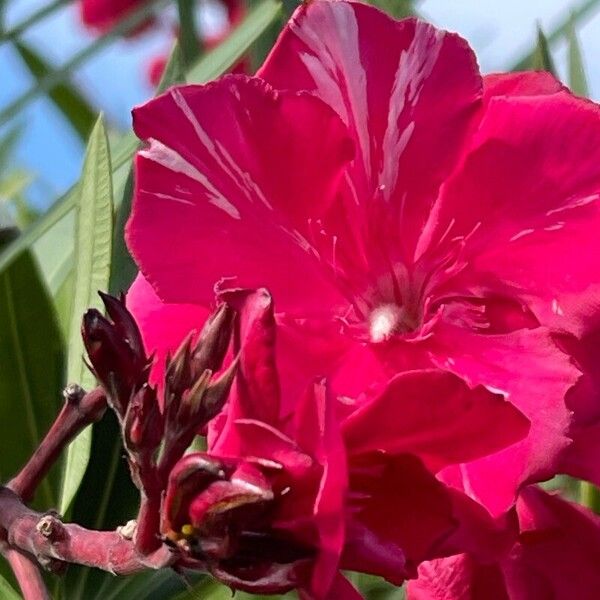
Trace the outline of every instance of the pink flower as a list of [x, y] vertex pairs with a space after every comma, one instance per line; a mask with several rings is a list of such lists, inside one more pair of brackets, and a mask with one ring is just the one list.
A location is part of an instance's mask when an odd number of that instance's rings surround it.
[[[557, 332], [584, 333], [585, 318], [594, 309], [600, 264], [596, 257], [600, 188], [600, 114], [597, 105], [574, 97], [543, 72], [480, 77], [473, 54], [463, 39], [416, 20], [394, 21], [372, 7], [357, 3], [314, 0], [298, 9], [256, 78], [226, 77], [209, 85], [177, 88], [134, 110], [134, 131], [149, 145], [137, 155], [134, 209], [128, 227], [128, 243], [146, 280], [136, 283], [157, 297], [158, 304], [206, 307], [211, 303], [214, 282], [223, 278], [229, 286], [268, 287], [278, 301], [278, 362], [285, 386], [281, 411], [289, 416], [308, 376], [328, 374], [335, 394], [355, 399], [373, 383], [383, 384], [406, 370], [440, 368], [455, 374], [471, 387], [481, 385], [508, 398], [532, 423], [527, 437], [491, 455], [446, 468], [439, 476], [479, 501], [495, 516], [512, 506], [519, 487], [570, 467], [563, 458], [575, 432], [565, 397], [581, 375], [563, 344], [557, 345]], [[144, 303], [133, 311], [144, 320]]]
[[144, 4], [145, 0], [81, 0], [80, 5], [80, 11], [82, 22], [88, 27], [100, 31], [104, 31], [109, 29], [116, 23], [127, 16], [131, 12], [139, 8]]
[[[485, 454], [511, 443], [526, 434], [529, 423], [504, 399], [480, 387], [470, 390], [457, 376], [438, 370], [405, 372], [351, 406], [335, 403], [324, 382], [314, 383], [297, 403], [291, 420], [283, 413], [274, 344], [276, 333], [272, 300], [266, 291], [237, 290], [223, 292], [222, 299], [239, 310], [236, 350], [240, 353], [236, 382], [226, 410], [211, 423], [206, 453], [186, 454], [171, 472], [164, 507], [162, 533], [189, 555], [187, 566], [205, 568], [230, 587], [260, 593], [280, 593], [298, 586], [306, 598], [354, 597], [358, 595], [337, 571], [341, 568], [382, 575], [397, 585], [415, 575], [418, 564], [428, 558], [466, 550], [489, 559], [512, 542], [512, 532], [505, 522], [494, 523], [473, 501], [438, 482], [433, 474], [444, 466]], [[393, 431], [388, 423], [397, 419], [401, 427]], [[483, 428], [491, 430], [487, 436], [476, 436]]]
[[594, 600], [600, 589], [600, 573], [597, 566], [600, 556], [600, 518], [588, 510], [551, 495], [531, 486], [523, 490], [517, 503], [520, 531], [519, 540], [501, 560], [488, 564], [479, 563], [468, 555], [464, 554], [423, 564], [419, 570], [419, 580], [409, 583], [408, 594], [409, 600], [517, 600], [531, 598], [544, 598]]

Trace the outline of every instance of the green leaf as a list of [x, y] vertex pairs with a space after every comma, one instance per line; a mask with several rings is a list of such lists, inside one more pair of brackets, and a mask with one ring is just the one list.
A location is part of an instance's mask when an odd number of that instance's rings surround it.
[[40, 96], [48, 93], [55, 87], [71, 77], [72, 73], [89, 59], [122, 36], [138, 28], [157, 10], [169, 4], [171, 0], [145, 0], [139, 7], [131, 11], [113, 27], [105, 33], [97, 38], [88, 46], [74, 55], [64, 64], [60, 67], [50, 71], [33, 86], [15, 99], [0, 111], [0, 124], [5, 122], [20, 112], [30, 103]]
[[[105, 577], [103, 584], [95, 589], [93, 595], [81, 597], [77, 600], [119, 600], [123, 598], [130, 600], [164, 600], [175, 596], [186, 588], [185, 580], [174, 572], [164, 569], [157, 572], [147, 571], [130, 577], [112, 578]], [[210, 596], [206, 596], [204, 600], [209, 600]]]
[[231, 34], [227, 39], [214, 49], [202, 57], [188, 73], [188, 81], [192, 83], [204, 83], [211, 80], [225, 72], [230, 68], [247, 52], [249, 48], [281, 13], [281, 3], [276, 0], [264, 0], [250, 10], [246, 18]]
[[[41, 439], [53, 421], [60, 407], [64, 362], [61, 334], [51, 300], [40, 276], [39, 270], [30, 253], [25, 253], [0, 275], [0, 423], [4, 424], [0, 438], [0, 481], [6, 481], [22, 467], [37, 447]], [[55, 506], [56, 495], [47, 479], [40, 489], [40, 506], [47, 508]], [[4, 229], [0, 234], [0, 243], [16, 233]]]
[[4, 578], [0, 576], [0, 597], [4, 600], [21, 600], [21, 597], [8, 582]]
[[386, 12], [396, 19], [406, 18], [415, 14], [411, 0], [371, 0], [371, 4]]
[[179, 43], [177, 41], [173, 47], [159, 83], [156, 90], [156, 95], [159, 95], [165, 91], [170, 87], [177, 84], [181, 84], [186, 82], [186, 76], [184, 60]]
[[[71, 2], [73, 0], [52, 0], [37, 11], [29, 15], [22, 21], [9, 30], [0, 32], [0, 43], [18, 38], [21, 34], [25, 32], [42, 20], [46, 18], [56, 11], [61, 9], [65, 5]], [[5, 3], [5, 0], [0, 0], [0, 14]]]
[[[130, 168], [121, 199], [117, 209], [114, 238], [113, 253], [111, 263], [111, 274], [109, 290], [113, 295], [126, 291], [132, 282], [137, 272], [137, 268], [126, 246], [124, 236], [125, 226], [131, 210], [133, 190], [133, 170]], [[173, 48], [157, 89], [157, 95], [163, 92], [174, 84], [185, 83], [185, 71], [180, 47], [177, 42]]]
[[185, 64], [191, 66], [200, 54], [201, 46], [201, 41], [199, 38], [196, 25], [195, 10], [194, 3], [187, 0], [176, 0], [179, 20], [179, 41]]
[[[576, 24], [593, 15], [596, 10], [600, 7], [600, 0], [586, 0], [574, 9], [570, 16], [561, 22], [551, 30], [550, 34], [546, 37], [548, 44], [552, 44], [562, 38], [566, 33], [571, 22]], [[536, 51], [536, 47], [514, 63], [509, 70], [514, 71], [522, 71], [530, 68]]]
[[[67, 380], [81, 384], [85, 389], [95, 385], [94, 379], [84, 363], [84, 348], [80, 333], [81, 316], [90, 307], [102, 308], [97, 292], [107, 290], [109, 281], [113, 226], [113, 204], [110, 154], [107, 137], [102, 117], [100, 116], [90, 136], [79, 187], [75, 240], [74, 291], [71, 323], [68, 344], [68, 361]], [[59, 512], [66, 512], [82, 480], [89, 458], [91, 438], [91, 430], [88, 426], [70, 445], [67, 452]]]
[[358, 589], [362, 596], [371, 600], [405, 600], [406, 596], [406, 591], [404, 587], [400, 587], [390, 584], [381, 577], [355, 572], [347, 572], [345, 574], [355, 587]]
[[582, 481], [580, 484], [580, 503], [596, 513], [600, 514], [600, 489], [594, 485], [588, 482]]
[[[194, 585], [188, 589], [174, 596], [169, 600], [204, 600], [209, 598], [211, 600], [232, 600], [233, 596], [231, 589], [224, 586], [211, 578], [207, 578]], [[236, 600], [238, 599], [238, 593], [240, 599], [246, 595], [242, 592], [236, 592]], [[258, 597], [254, 596], [255, 600]]]
[[35, 242], [61, 222], [70, 214], [75, 205], [76, 197], [76, 188], [74, 187], [57, 201], [49, 210], [48, 212], [3, 249], [0, 253], [0, 274], [8, 267], [24, 252], [30, 249]]
[[72, 316], [73, 293], [74, 283], [74, 276], [71, 268], [67, 274], [63, 281], [57, 289], [53, 296], [54, 301], [59, 323], [64, 339], [68, 339]]
[[32, 174], [22, 169], [13, 169], [0, 179], [0, 202], [12, 201], [19, 197], [31, 183], [34, 178]]
[[537, 34], [537, 46], [532, 61], [532, 68], [535, 70], [544, 70], [550, 73], [556, 77], [556, 70], [550, 53], [548, 41], [539, 24], [538, 23]]
[[15, 126], [10, 129], [7, 132], [0, 140], [0, 167], [6, 168], [12, 153], [14, 152], [16, 145], [22, 133], [22, 126]]
[[169, 596], [169, 600], [278, 600], [294, 600], [298, 596], [293, 592], [283, 595], [271, 595], [267, 596], [251, 594], [239, 591], [235, 591], [235, 596], [230, 588], [214, 580], [212, 577], [206, 576], [202, 580], [183, 591], [173, 596]]
[[[83, 141], [87, 139], [96, 119], [95, 111], [90, 106], [83, 96], [66, 79], [49, 90], [48, 95], [56, 106], [65, 117]], [[52, 72], [52, 67], [32, 48], [21, 41], [17, 41], [14, 45], [27, 67], [36, 80], [40, 82]]]
[[589, 92], [580, 46], [577, 37], [574, 19], [571, 18], [567, 34], [568, 42], [568, 82], [569, 86], [574, 93], [581, 96], [588, 96]]

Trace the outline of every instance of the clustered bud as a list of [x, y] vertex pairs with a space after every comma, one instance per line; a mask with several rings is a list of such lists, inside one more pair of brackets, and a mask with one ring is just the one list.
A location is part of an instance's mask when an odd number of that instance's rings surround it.
[[138, 326], [126, 307], [124, 296], [119, 299], [100, 292], [109, 319], [96, 309], [89, 309], [84, 315], [82, 325], [82, 335], [92, 371], [104, 389], [111, 405], [119, 418], [123, 419], [132, 396], [147, 382], [151, 361], [146, 355]]
[[[236, 312], [229, 306], [223, 303], [207, 322], [195, 341], [193, 333], [184, 341], [174, 355], [167, 358], [161, 403], [158, 389], [148, 382], [152, 360], [146, 354], [140, 332], [122, 297], [118, 299], [105, 294], [101, 294], [109, 319], [94, 309], [87, 311], [83, 318], [82, 333], [91, 368], [107, 395], [121, 425], [122, 435], [133, 480], [142, 493], [142, 504], [160, 507], [161, 499], [165, 492], [171, 470], [190, 447], [196, 435], [204, 430], [207, 424], [222, 408], [227, 398], [235, 375], [237, 360], [233, 359], [227, 368], [218, 376], [229, 347]], [[153, 514], [143, 505], [138, 520], [138, 528], [139, 548], [144, 552], [152, 551], [160, 539], [158, 514]]]
[[207, 322], [194, 344], [192, 334], [183, 342], [173, 357], [167, 358], [164, 392], [165, 405], [164, 414], [165, 427], [164, 440], [159, 466], [160, 478], [166, 480], [171, 469], [207, 423], [220, 412], [228, 396], [236, 372], [237, 360], [233, 360], [227, 369], [219, 376], [215, 378], [214, 373], [220, 369], [228, 349], [234, 321], [235, 311], [224, 303]]

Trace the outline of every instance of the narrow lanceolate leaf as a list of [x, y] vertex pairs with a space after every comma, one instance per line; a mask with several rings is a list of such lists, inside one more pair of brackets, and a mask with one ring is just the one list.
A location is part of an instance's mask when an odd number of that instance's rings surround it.
[[583, 96], [588, 96], [589, 92], [580, 46], [577, 37], [574, 20], [572, 17], [567, 34], [568, 42], [568, 82], [569, 86], [574, 93]]
[[[22, 467], [36, 448], [52, 422], [60, 406], [64, 363], [62, 338], [51, 300], [41, 278], [39, 270], [30, 253], [24, 253], [7, 269], [0, 274], [0, 422], [2, 426], [0, 438], [0, 481], [6, 482]], [[58, 486], [45, 481], [39, 492], [40, 505], [49, 508], [55, 505]], [[0, 245], [16, 233], [9, 230], [0, 230]]]
[[274, 21], [281, 13], [281, 3], [276, 0], [263, 0], [250, 11], [243, 23], [239, 25], [225, 41], [212, 51], [204, 55], [188, 73], [188, 81], [192, 83], [204, 83], [222, 74], [232, 66], [246, 53], [249, 48]]
[[556, 76], [556, 70], [554, 66], [549, 47], [548, 39], [546, 37], [539, 24], [538, 23], [537, 38], [537, 45], [536, 50], [533, 56], [532, 65], [531, 65], [534, 70], [544, 70]]
[[[88, 389], [95, 385], [94, 379], [84, 363], [84, 350], [80, 332], [82, 314], [90, 307], [102, 308], [97, 292], [108, 289], [113, 227], [113, 207], [110, 153], [102, 116], [95, 125], [89, 141], [78, 191], [75, 247], [74, 290], [71, 325], [69, 329], [67, 378], [69, 382], [76, 382]], [[70, 445], [67, 454], [61, 493], [60, 511], [64, 513], [69, 506], [80, 484], [89, 459], [91, 432], [88, 428]]]
[[600, 515], [600, 489], [591, 483], [584, 481], [580, 481], [580, 503], [596, 513]]
[[[168, 596], [169, 600], [231, 600], [232, 596], [232, 592], [230, 588], [216, 581], [210, 577], [206, 577], [186, 590], [174, 595]], [[237, 591], [235, 593], [235, 600], [267, 600], [274, 597], [258, 595]], [[276, 596], [281, 600], [292, 600], [298, 596], [294, 591], [287, 594]]]
[[[573, 9], [570, 17], [558, 23], [551, 31], [547, 37], [547, 41], [551, 44], [559, 40], [565, 35], [570, 23], [580, 23], [589, 18], [600, 9], [600, 0], [584, 0]], [[535, 48], [529, 52], [513, 64], [509, 70], [514, 71], [521, 71], [531, 68], [532, 61], [536, 50]]]
[[386, 12], [396, 19], [406, 18], [415, 14], [414, 8], [411, 0], [371, 0], [371, 3], [375, 6]]
[[[117, 294], [127, 291], [135, 276], [137, 268], [125, 244], [124, 235], [125, 226], [131, 210], [133, 187], [133, 170], [130, 169], [124, 189], [121, 201], [116, 212], [113, 251], [111, 265], [110, 285], [109, 289], [112, 294]], [[173, 48], [157, 89], [157, 95], [163, 92], [170, 87], [177, 84], [185, 83], [185, 69], [180, 47], [177, 42]]]
[[0, 167], [5, 168], [13, 153], [16, 145], [22, 133], [22, 126], [14, 126], [6, 132], [0, 139]]
[[30, 103], [41, 95], [46, 94], [55, 87], [71, 77], [72, 73], [89, 59], [115, 40], [127, 33], [132, 31], [139, 27], [157, 10], [169, 4], [171, 0], [145, 0], [139, 7], [131, 11], [108, 31], [94, 40], [91, 44], [75, 54], [65, 63], [60, 67], [50, 72], [39, 80], [34, 86], [15, 99], [0, 111], [0, 123], [5, 123], [19, 113]]
[[21, 597], [8, 582], [4, 578], [0, 576], [0, 597], [4, 600], [21, 600]]
[[185, 83], [186, 79], [185, 66], [181, 48], [178, 42], [176, 42], [173, 47], [159, 83], [156, 90], [156, 96], [162, 93], [172, 86], [178, 84]]
[[196, 23], [195, 12], [196, 9], [193, 3], [188, 0], [177, 0], [176, 2], [179, 18], [179, 41], [185, 64], [191, 66], [198, 57], [201, 49]]
[[[48, 95], [57, 108], [66, 118], [73, 128], [79, 135], [81, 139], [85, 141], [89, 135], [96, 119], [95, 113], [85, 99], [69, 81], [65, 80], [49, 90]], [[34, 50], [23, 42], [17, 41], [14, 45], [28, 69], [38, 82], [49, 75], [52, 71], [52, 67]]]

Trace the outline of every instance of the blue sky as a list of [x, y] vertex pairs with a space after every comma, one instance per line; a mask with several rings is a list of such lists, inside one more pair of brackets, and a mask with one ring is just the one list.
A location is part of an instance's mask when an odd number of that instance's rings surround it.
[[[456, 31], [467, 38], [477, 53], [482, 70], [486, 72], [505, 69], [530, 48], [534, 39], [536, 21], [540, 21], [545, 30], [549, 31], [583, 0], [422, 0], [419, 4], [422, 14], [437, 25]], [[145, 65], [148, 57], [167, 51], [169, 44], [168, 34], [163, 31], [144, 35], [132, 41], [119, 41], [98, 55], [77, 72], [75, 80], [85, 95], [100, 109], [104, 111], [110, 124], [120, 128], [128, 128], [130, 107], [145, 100], [152, 93], [145, 80]], [[37, 179], [30, 196], [37, 205], [45, 206], [77, 179], [83, 151], [81, 143], [47, 100], [41, 99], [32, 104], [19, 119], [25, 128], [14, 162], [36, 173]], [[79, 21], [75, 2], [37, 26], [27, 36], [26, 40], [50, 61], [59, 64], [92, 40]], [[0, 47], [0, 108], [28, 89], [32, 84], [11, 48], [6, 44]], [[579, 31], [592, 97], [600, 99], [600, 10]], [[6, 27], [16, 23], [50, 0], [8, 0]], [[565, 48], [559, 45], [554, 51], [559, 70], [564, 68]]]

